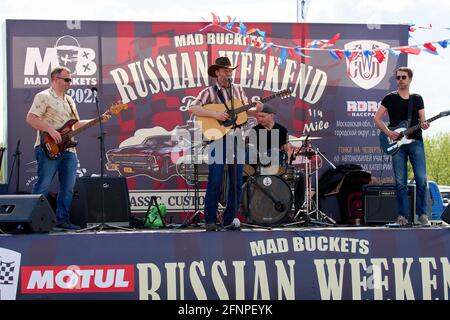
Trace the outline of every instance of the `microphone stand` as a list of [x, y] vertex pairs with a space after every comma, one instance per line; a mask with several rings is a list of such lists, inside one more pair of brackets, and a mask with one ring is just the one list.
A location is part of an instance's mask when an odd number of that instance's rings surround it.
[[324, 154], [320, 152], [320, 150], [316, 147], [312, 145], [311, 144], [311, 148], [319, 155], [327, 161], [333, 169], [336, 169], [336, 167], [330, 160], [326, 158]]
[[184, 222], [177, 228], [184, 228], [189, 226], [193, 224], [193, 225], [198, 226], [200, 223], [200, 215], [202, 212], [199, 207], [199, 186], [198, 181], [199, 183], [198, 162], [198, 146], [195, 145], [195, 128], [193, 119], [186, 122], [192, 124], [192, 128], [189, 128], [190, 134], [191, 135], [190, 148], [191, 156], [190, 161], [193, 166], [194, 188], [194, 214], [190, 217], [187, 215]]
[[[102, 121], [99, 121], [100, 134], [98, 138], [100, 141], [100, 165], [101, 163], [100, 172], [100, 186], [101, 184], [100, 192], [101, 214], [101, 222], [97, 225], [89, 227], [84, 229], [78, 230], [75, 232], [82, 232], [90, 230], [96, 230], [101, 231], [105, 228], [118, 229], [128, 231], [132, 231], [131, 229], [118, 226], [110, 225], [105, 223], [104, 193], [104, 189], [110, 188], [108, 182], [104, 180], [104, 156], [105, 152], [104, 141], [104, 137], [105, 133]], [[98, 94], [97, 91], [98, 91], [96, 87], [92, 87], [91, 90], [93, 94], [95, 102], [97, 113], [98, 119], [102, 116], [100, 113]]]
[[[315, 155], [315, 197], [316, 201], [314, 210], [310, 211], [312, 209], [311, 202], [312, 199], [310, 199], [311, 195], [312, 184], [310, 180], [313, 173], [310, 159], [308, 159], [308, 148], [306, 144], [309, 134], [305, 140], [306, 156], [305, 170], [306, 194], [305, 198], [306, 210], [305, 215], [300, 221], [286, 224], [283, 227], [301, 224], [310, 224], [322, 226], [332, 226], [336, 224], [336, 221], [319, 210], [319, 189], [318, 170], [319, 172], [318, 163], [318, 155], [320, 155], [327, 160], [327, 162], [335, 169], [336, 167], [318, 150], [320, 149], [312, 145], [308, 146], [314, 151]], [[296, 219], [302, 210], [302, 207], [295, 213], [294, 220]], [[315, 213], [315, 218], [311, 218], [312, 213]], [[326, 219], [329, 222], [325, 222]], [[299, 153], [297, 151], [297, 156]]]
[[16, 175], [16, 187], [15, 194], [19, 194], [20, 174], [20, 156], [21, 158], [20, 145], [21, 141], [20, 138], [17, 142], [15, 154], [14, 152], [13, 157], [13, 161], [9, 175], [8, 179], [7, 190], [9, 190], [9, 187], [11, 182], [13, 171], [17, 160]]
[[[231, 112], [231, 116], [233, 120], [233, 127], [232, 125], [233, 137], [233, 178], [231, 182], [233, 183], [234, 204], [234, 208], [235, 212], [236, 213], [238, 209], [238, 205], [239, 201], [237, 198], [237, 181], [238, 183], [237, 174], [237, 141], [236, 130], [237, 126], [236, 121], [237, 120], [235, 111], [234, 100], [233, 83], [231, 78], [227, 78], [230, 85], [230, 94]], [[228, 226], [223, 226], [226, 227]]]

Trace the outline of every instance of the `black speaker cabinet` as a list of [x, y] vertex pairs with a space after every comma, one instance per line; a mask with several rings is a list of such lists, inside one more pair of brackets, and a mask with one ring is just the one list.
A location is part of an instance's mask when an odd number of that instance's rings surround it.
[[[364, 216], [366, 224], [383, 224], [395, 222], [398, 216], [395, 185], [390, 184], [380, 185], [374, 185], [370, 184], [363, 186], [363, 196]], [[409, 220], [412, 222], [416, 223], [416, 194], [415, 185], [412, 184], [408, 185], [409, 209], [410, 207]]]
[[28, 195], [0, 195], [0, 229], [6, 232], [14, 230], [35, 233], [49, 232], [56, 224], [56, 217], [46, 197], [41, 195], [26, 194]]
[[125, 177], [82, 177], [76, 179], [70, 217], [71, 222], [85, 229], [89, 225], [104, 223], [112, 225], [129, 226], [130, 210], [129, 193]]
[[441, 216], [441, 220], [445, 221], [446, 223], [450, 224], [450, 205], [447, 204], [447, 205], [443, 212]]

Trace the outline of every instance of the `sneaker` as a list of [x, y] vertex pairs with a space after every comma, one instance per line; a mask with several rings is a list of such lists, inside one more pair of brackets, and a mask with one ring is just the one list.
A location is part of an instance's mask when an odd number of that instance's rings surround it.
[[56, 228], [68, 230], [78, 230], [82, 229], [78, 226], [71, 223], [67, 221], [68, 222], [62, 222], [57, 224], [55, 227]]
[[207, 225], [206, 223], [205, 230], [208, 231], [217, 231], [219, 230], [217, 225], [214, 223], [208, 223]]
[[418, 219], [419, 223], [423, 226], [431, 226], [430, 221], [429, 223], [428, 216], [425, 214], [421, 214], [423, 215], [420, 215]]
[[229, 224], [224, 226], [225, 231], [226, 230], [233, 231], [240, 231], [241, 229], [240, 220], [237, 218], [236, 218]]
[[401, 226], [404, 226], [408, 224], [408, 221], [405, 216], [401, 215], [400, 214], [397, 218], [396, 222]]

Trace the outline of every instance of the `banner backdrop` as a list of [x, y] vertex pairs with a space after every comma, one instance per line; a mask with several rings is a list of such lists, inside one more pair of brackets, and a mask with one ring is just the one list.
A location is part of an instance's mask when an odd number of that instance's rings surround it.
[[[106, 176], [127, 176], [132, 208], [135, 212], [146, 210], [151, 195], [158, 195], [171, 212], [191, 210], [194, 204], [192, 166], [188, 164], [189, 154], [203, 153], [203, 147], [181, 132], [196, 133], [193, 118], [188, 111], [189, 105], [203, 87], [213, 84], [213, 79], [208, 77], [207, 69], [218, 56], [227, 55], [234, 65], [239, 65], [234, 74], [234, 82], [242, 85], [249, 97], [265, 97], [284, 89], [291, 89], [292, 95], [286, 99], [274, 99], [271, 103], [277, 110], [276, 121], [287, 127], [292, 138], [307, 136], [323, 138], [311, 142], [334, 164], [358, 164], [371, 173], [375, 182], [392, 182], [390, 158], [382, 154], [378, 144], [378, 131], [373, 123], [373, 117], [383, 96], [396, 88], [393, 73], [396, 67], [407, 64], [406, 55], [395, 56], [387, 49], [381, 49], [386, 58], [381, 62], [362, 51], [407, 45], [408, 25], [366, 25], [275, 23], [247, 23], [247, 28], [257, 28], [266, 32], [266, 41], [286, 46], [304, 45], [318, 39], [330, 39], [337, 31], [341, 35], [334, 47], [343, 50], [362, 50], [350, 60], [344, 56], [336, 60], [326, 49], [307, 52], [310, 57], [296, 56], [280, 57], [280, 52], [248, 46], [245, 37], [214, 26], [201, 31], [207, 23], [55, 21], [7, 20], [6, 25], [7, 35], [8, 127], [8, 172], [18, 163], [13, 155], [17, 149], [21, 152], [18, 190], [30, 192], [36, 178], [36, 164], [33, 151], [35, 130], [26, 124], [25, 118], [36, 93], [50, 86], [49, 77], [52, 68], [61, 65], [69, 67], [73, 72], [73, 83], [68, 93], [75, 99], [81, 119], [95, 118], [97, 113], [91, 87], [98, 87], [101, 113], [119, 101], [120, 112], [105, 125]], [[79, 176], [100, 173], [99, 128], [93, 127], [78, 135]], [[322, 158], [320, 174], [331, 168], [330, 164]], [[200, 180], [205, 181], [205, 166], [199, 165]], [[15, 173], [11, 179], [10, 192], [17, 187]], [[251, 117], [245, 128], [250, 129], [256, 122]], [[205, 182], [200, 186], [204, 192]]]

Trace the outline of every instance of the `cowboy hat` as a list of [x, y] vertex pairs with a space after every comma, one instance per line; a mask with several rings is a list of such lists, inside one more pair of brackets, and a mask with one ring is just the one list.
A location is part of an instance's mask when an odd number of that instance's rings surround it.
[[237, 68], [238, 66], [231, 67], [231, 63], [228, 57], [218, 57], [213, 65], [209, 66], [208, 71], [209, 76], [214, 77], [214, 78], [217, 77], [215, 73], [215, 71], [221, 68], [225, 68], [233, 70]]

